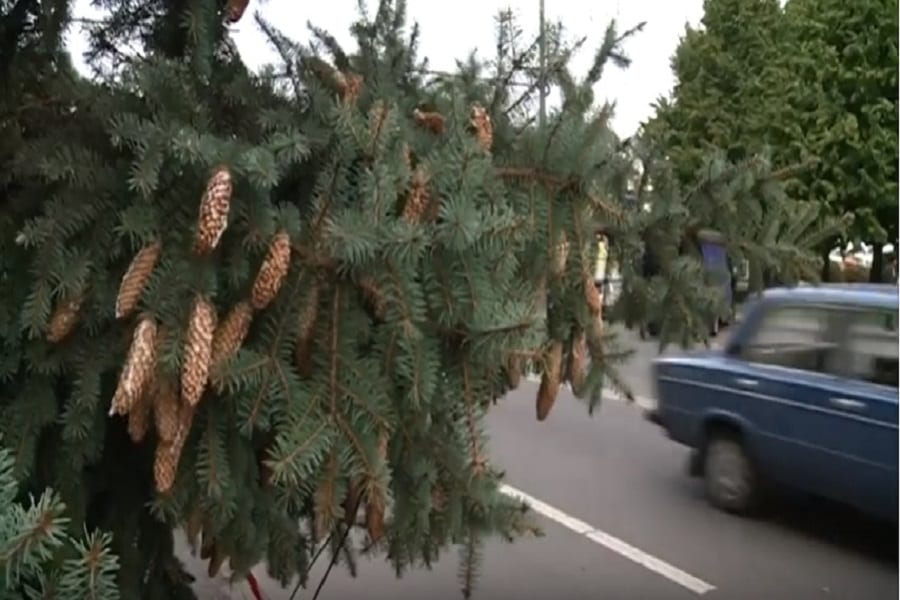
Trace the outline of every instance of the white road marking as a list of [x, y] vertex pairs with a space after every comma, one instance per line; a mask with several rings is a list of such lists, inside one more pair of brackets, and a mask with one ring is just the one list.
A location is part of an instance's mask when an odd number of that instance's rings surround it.
[[716, 589], [713, 585], [635, 547], [622, 540], [567, 514], [552, 506], [509, 485], [500, 484], [501, 493], [525, 502], [536, 512], [576, 533], [665, 578], [699, 595], [705, 594]]

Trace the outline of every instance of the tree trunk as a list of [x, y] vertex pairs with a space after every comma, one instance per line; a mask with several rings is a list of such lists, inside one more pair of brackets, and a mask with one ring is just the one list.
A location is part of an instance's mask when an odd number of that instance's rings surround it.
[[884, 280], [883, 244], [879, 242], [873, 245], [873, 257], [869, 275], [869, 281], [872, 283], [882, 283]]

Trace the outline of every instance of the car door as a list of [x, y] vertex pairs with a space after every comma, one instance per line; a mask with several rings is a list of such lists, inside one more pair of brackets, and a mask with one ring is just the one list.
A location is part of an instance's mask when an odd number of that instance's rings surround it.
[[840, 499], [885, 516], [896, 518], [898, 497], [898, 356], [898, 308], [858, 307], [848, 310], [839, 359], [836, 366], [842, 380], [828, 399], [829, 409], [842, 415], [842, 425], [831, 433], [826, 444], [848, 464], [848, 468], [836, 485], [835, 493]]
[[791, 303], [787, 301], [761, 306], [754, 330], [730, 351], [736, 364], [729, 381], [722, 382], [740, 399], [743, 417], [754, 427], [753, 454], [765, 473], [779, 481], [809, 492], [832, 497], [835, 486], [842, 482], [841, 475], [853, 462], [835, 450], [835, 440], [843, 435], [846, 415], [831, 408], [830, 401], [841, 388], [841, 380], [831, 368], [838, 354], [838, 326], [842, 317], [841, 307], [803, 302]]

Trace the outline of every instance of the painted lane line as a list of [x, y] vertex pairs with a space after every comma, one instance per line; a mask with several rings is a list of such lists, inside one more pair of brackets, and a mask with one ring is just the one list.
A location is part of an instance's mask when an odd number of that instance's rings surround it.
[[506, 484], [501, 484], [499, 489], [501, 493], [526, 503], [537, 513], [596, 543], [698, 595], [702, 595], [717, 589], [713, 585], [637, 548], [618, 538], [594, 527], [526, 493]]

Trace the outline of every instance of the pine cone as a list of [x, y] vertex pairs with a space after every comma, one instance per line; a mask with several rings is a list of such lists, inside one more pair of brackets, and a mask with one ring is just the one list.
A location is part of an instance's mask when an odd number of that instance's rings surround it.
[[580, 395], [583, 389], [585, 383], [587, 371], [588, 353], [586, 335], [584, 332], [579, 332], [574, 338], [572, 344], [567, 367], [567, 379], [571, 382], [573, 390], [576, 395]]
[[208, 568], [208, 577], [213, 578], [217, 576], [227, 556], [226, 555], [219, 545], [214, 545], [212, 549], [212, 553], [209, 559]]
[[520, 385], [522, 372], [522, 360], [517, 356], [512, 355], [507, 360], [505, 371], [507, 379], [507, 383], [510, 388], [515, 389]]
[[370, 304], [377, 320], [384, 320], [386, 309], [384, 298], [374, 278], [370, 276], [366, 276], [359, 283], [360, 289], [366, 301]]
[[171, 441], [160, 440], [156, 448], [154, 464], [154, 476], [157, 491], [161, 493], [167, 493], [174, 485], [181, 455], [188, 436], [193, 416], [193, 408], [184, 404], [179, 412], [179, 422], [175, 435]]
[[383, 538], [385, 527], [385, 500], [379, 496], [368, 494], [367, 498], [365, 512], [366, 529], [373, 544], [377, 544]]
[[363, 82], [362, 76], [354, 73], [343, 73], [343, 80], [344, 84], [341, 88], [341, 98], [344, 103], [349, 105], [356, 102], [362, 90]]
[[570, 246], [566, 233], [562, 232], [560, 237], [560, 241], [553, 247], [551, 258], [551, 274], [555, 277], [559, 277], [564, 273], [568, 257]]
[[213, 369], [232, 356], [238, 351], [247, 335], [252, 321], [253, 309], [250, 302], [242, 301], [237, 303], [216, 328], [211, 351], [211, 365]]
[[181, 378], [181, 389], [183, 402], [195, 407], [201, 399], [208, 382], [212, 341], [214, 334], [216, 318], [215, 309], [206, 298], [199, 295], [195, 301], [191, 317], [188, 325]]
[[202, 256], [210, 253], [218, 244], [228, 224], [228, 216], [233, 190], [232, 176], [226, 167], [220, 167], [209, 180], [201, 201], [198, 220], [198, 228], [194, 245], [195, 254]]
[[147, 395], [143, 395], [137, 401], [128, 414], [128, 419], [127, 428], [129, 435], [133, 442], [138, 443], [142, 442], [145, 437], [149, 427], [151, 419], [150, 416], [152, 405]]
[[414, 109], [413, 116], [416, 124], [428, 130], [437, 135], [443, 134], [445, 127], [445, 119], [440, 113], [431, 111], [422, 111], [419, 109]]
[[411, 187], [407, 201], [404, 207], [403, 216], [409, 223], [419, 223], [425, 218], [431, 203], [431, 198], [427, 186], [429, 179], [428, 173], [421, 167], [415, 170], [413, 175]]
[[369, 135], [373, 143], [379, 139], [384, 131], [384, 127], [389, 113], [388, 105], [382, 100], [377, 100], [373, 105], [369, 112]]
[[242, 17], [249, 3], [249, 0], [228, 0], [226, 7], [226, 18], [229, 23], [233, 24], [238, 22]]
[[583, 282], [584, 294], [591, 316], [596, 319], [600, 319], [602, 308], [602, 298], [596, 284], [590, 275], [585, 275]]
[[57, 307], [51, 316], [48, 326], [46, 337], [47, 341], [51, 343], [58, 343], [68, 336], [72, 331], [77, 321], [83, 298], [77, 295], [75, 298], [63, 301]]
[[271, 242], [268, 254], [259, 271], [253, 286], [251, 296], [253, 307], [257, 310], [262, 310], [274, 299], [281, 287], [288, 271], [290, 264], [290, 256], [291, 250], [290, 239], [287, 233], [282, 231], [277, 234]]
[[134, 331], [130, 348], [118, 382], [117, 388], [113, 398], [109, 416], [116, 414], [125, 415], [129, 413], [145, 393], [151, 383], [156, 364], [157, 352], [157, 327], [155, 322], [152, 318], [146, 317], [141, 319]]
[[181, 403], [176, 386], [170, 381], [162, 381], [157, 387], [153, 400], [154, 422], [159, 438], [166, 442], [172, 442], [177, 434], [180, 422], [179, 412]]
[[402, 154], [404, 163], [407, 169], [412, 170], [412, 151], [408, 143], [404, 142], [402, 148]]
[[315, 326], [318, 315], [318, 304], [321, 291], [318, 284], [314, 284], [306, 303], [299, 313], [297, 338], [295, 350], [295, 363], [301, 375], [308, 376], [311, 372], [311, 354], [313, 346]]
[[563, 346], [562, 342], [557, 341], [553, 341], [547, 356], [545, 368], [542, 377], [536, 400], [536, 413], [538, 422], [546, 419], [550, 412], [557, 398], [561, 381], [561, 377]]
[[472, 105], [470, 122], [475, 131], [477, 140], [480, 146], [486, 151], [490, 151], [493, 143], [493, 132], [491, 119], [486, 109], [478, 103]]
[[135, 256], [122, 278], [120, 285], [115, 307], [115, 315], [117, 319], [125, 318], [133, 312], [150, 278], [161, 253], [162, 246], [160, 241], [155, 241], [141, 248]]

